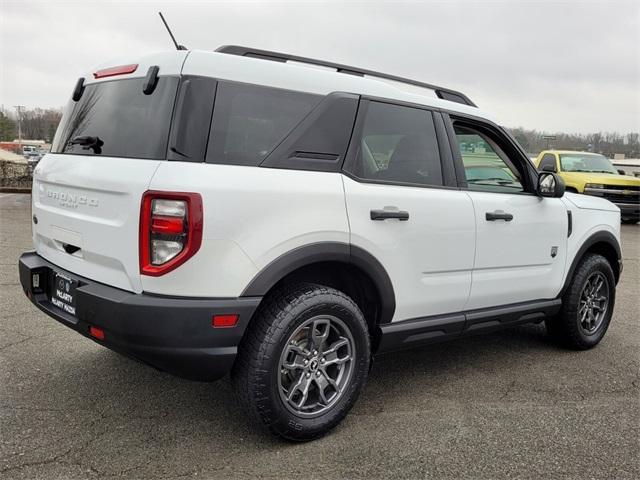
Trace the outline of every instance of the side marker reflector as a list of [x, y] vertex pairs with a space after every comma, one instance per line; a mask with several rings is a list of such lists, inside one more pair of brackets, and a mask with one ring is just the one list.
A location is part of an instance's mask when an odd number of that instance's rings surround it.
[[215, 328], [229, 328], [233, 327], [237, 324], [239, 316], [236, 314], [230, 314], [226, 315], [214, 315], [212, 319], [212, 326]]
[[89, 332], [91, 336], [99, 340], [104, 340], [105, 336], [104, 332], [103, 330], [99, 328], [94, 326], [90, 326]]

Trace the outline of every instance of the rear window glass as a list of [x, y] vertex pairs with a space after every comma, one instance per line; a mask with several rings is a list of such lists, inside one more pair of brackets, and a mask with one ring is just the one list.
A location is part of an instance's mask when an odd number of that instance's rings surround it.
[[[159, 77], [155, 90], [149, 96], [143, 93], [144, 78], [111, 81], [88, 85], [79, 101], [69, 105], [58, 128], [52, 147], [52, 152], [85, 155], [95, 155], [150, 159], [165, 159], [171, 119], [178, 82], [178, 77]], [[99, 142], [92, 141], [99, 138]]]
[[217, 89], [211, 131], [208, 144], [206, 162], [211, 163], [237, 165], [258, 165], [320, 101], [322, 96], [280, 89], [242, 84], [220, 82]]

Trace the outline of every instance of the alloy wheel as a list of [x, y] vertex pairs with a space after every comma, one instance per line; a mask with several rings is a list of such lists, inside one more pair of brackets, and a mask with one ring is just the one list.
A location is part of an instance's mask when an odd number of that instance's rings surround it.
[[609, 283], [605, 276], [600, 272], [594, 272], [588, 278], [584, 286], [580, 297], [578, 309], [578, 317], [581, 329], [588, 335], [595, 333], [602, 323], [607, 312], [609, 301]]
[[331, 315], [318, 315], [307, 320], [295, 330], [288, 340], [280, 357], [278, 381], [278, 389], [282, 400], [287, 409], [299, 416], [310, 417], [321, 415], [335, 405], [341, 397], [349, 383], [353, 370], [355, 355], [355, 345], [352, 334], [343, 321]]

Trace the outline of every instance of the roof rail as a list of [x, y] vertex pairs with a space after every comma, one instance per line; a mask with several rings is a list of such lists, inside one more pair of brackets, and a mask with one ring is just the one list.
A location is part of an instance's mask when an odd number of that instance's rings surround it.
[[234, 45], [225, 45], [216, 49], [216, 52], [262, 59], [284, 63], [291, 61], [326, 67], [331, 68], [335, 68], [337, 72], [363, 77], [367, 76], [379, 78], [412, 85], [433, 90], [438, 98], [475, 107], [477, 106], [464, 94], [460, 92], [439, 86], [397, 76], [340, 64], [278, 52], [257, 49]]

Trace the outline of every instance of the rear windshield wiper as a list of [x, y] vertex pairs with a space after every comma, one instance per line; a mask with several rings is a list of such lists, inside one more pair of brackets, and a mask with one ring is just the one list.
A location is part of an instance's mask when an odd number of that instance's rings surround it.
[[103, 151], [101, 147], [105, 144], [99, 137], [95, 136], [77, 136], [69, 141], [69, 145], [80, 145], [85, 150], [92, 149], [95, 154], [99, 154]]

